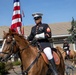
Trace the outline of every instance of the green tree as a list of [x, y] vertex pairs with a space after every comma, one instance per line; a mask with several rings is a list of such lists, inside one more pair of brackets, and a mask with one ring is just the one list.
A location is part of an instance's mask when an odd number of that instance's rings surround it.
[[68, 38], [71, 43], [75, 43], [76, 41], [76, 22], [72, 16], [71, 28], [68, 30], [70, 32], [68, 33], [72, 35], [68, 37]]

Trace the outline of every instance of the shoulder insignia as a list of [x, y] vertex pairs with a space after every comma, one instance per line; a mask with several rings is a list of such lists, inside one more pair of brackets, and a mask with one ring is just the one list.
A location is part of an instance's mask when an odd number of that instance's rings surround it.
[[45, 30], [48, 32], [51, 32], [51, 29], [49, 27]]

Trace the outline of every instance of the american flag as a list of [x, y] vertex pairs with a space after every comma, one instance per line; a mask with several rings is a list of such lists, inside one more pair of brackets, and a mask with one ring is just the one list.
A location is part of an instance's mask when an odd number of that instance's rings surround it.
[[[22, 22], [23, 20], [23, 19], [25, 16], [23, 9], [22, 11]], [[23, 36], [24, 34], [24, 24], [21, 29]]]
[[12, 21], [11, 27], [10, 27], [12, 31], [18, 32], [17, 31], [17, 29], [15, 29], [19, 26], [22, 26], [21, 18], [22, 19], [20, 8], [20, 0], [14, 0], [13, 4], [14, 4], [13, 12]]
[[22, 17], [25, 17], [24, 11], [22, 9]]

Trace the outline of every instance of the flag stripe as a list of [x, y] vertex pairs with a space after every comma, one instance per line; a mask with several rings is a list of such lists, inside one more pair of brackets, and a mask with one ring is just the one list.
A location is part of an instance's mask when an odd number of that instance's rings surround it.
[[20, 14], [20, 10], [15, 10], [17, 11], [13, 11], [13, 16], [17, 14]]
[[12, 30], [13, 29], [17, 27], [17, 26], [21, 26], [22, 23], [20, 22], [18, 22], [11, 25]]
[[13, 16], [12, 19], [12, 20], [16, 18], [21, 18], [21, 15], [19, 14], [17, 14]]
[[14, 4], [14, 8], [16, 6], [20, 6], [20, 3], [19, 2], [15, 2]]
[[13, 19], [12, 22], [12, 24], [19, 22], [21, 22], [21, 18], [16, 18], [18, 19]]
[[13, 10], [14, 12], [16, 10], [20, 10], [20, 6], [15, 6]]

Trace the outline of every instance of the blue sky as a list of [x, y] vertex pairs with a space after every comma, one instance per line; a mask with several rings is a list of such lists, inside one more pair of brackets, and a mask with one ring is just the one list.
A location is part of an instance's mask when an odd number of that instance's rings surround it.
[[[23, 10], [25, 14], [25, 17], [23, 19], [23, 24], [26, 26], [30, 25], [34, 25], [35, 24], [33, 18], [31, 14], [35, 12], [42, 12], [43, 14], [43, 22], [46, 23], [51, 24], [52, 23], [67, 22], [71, 21], [73, 16], [76, 21], [76, 0], [20, 0], [21, 4], [21, 10]], [[0, 0], [0, 26], [10, 26], [12, 21], [13, 7], [13, 0]]]

